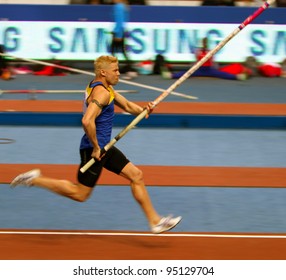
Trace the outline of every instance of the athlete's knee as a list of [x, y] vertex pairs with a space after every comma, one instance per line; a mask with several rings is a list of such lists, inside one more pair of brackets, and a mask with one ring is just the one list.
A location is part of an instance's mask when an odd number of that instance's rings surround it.
[[144, 176], [143, 175], [143, 171], [138, 168], [136, 168], [133, 173], [131, 179], [131, 181], [136, 183], [137, 182], [143, 181]]
[[82, 202], [82, 203], [86, 201], [89, 197], [89, 195], [88, 195], [77, 194], [73, 196], [72, 199], [78, 202]]
[[79, 202], [84, 202], [89, 198], [92, 190], [86, 187], [84, 188], [78, 185], [74, 185], [69, 182], [70, 181], [62, 180], [62, 184], [67, 186], [66, 187], [67, 191], [65, 195], [71, 199], [76, 201]]
[[79, 188], [79, 190], [74, 196], [74, 200], [76, 200], [78, 202], [85, 202], [89, 198], [91, 194], [92, 188], [86, 188], [88, 189], [84, 188], [86, 189]]

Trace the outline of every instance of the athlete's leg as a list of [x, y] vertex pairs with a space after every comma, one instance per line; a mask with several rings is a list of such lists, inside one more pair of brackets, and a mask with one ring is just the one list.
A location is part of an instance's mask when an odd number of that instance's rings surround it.
[[93, 189], [93, 188], [83, 185], [79, 183], [75, 184], [67, 180], [64, 180], [56, 179], [44, 176], [41, 176], [36, 178], [32, 181], [32, 185], [47, 189], [55, 193], [69, 198], [79, 202], [83, 202], [87, 200], [90, 196]]
[[154, 208], [144, 183], [143, 174], [144, 173], [133, 164], [134, 163], [129, 162], [122, 170], [120, 174], [122, 176], [128, 179], [130, 182], [132, 193], [134, 197], [141, 207], [147, 218], [150, 225], [151, 227], [159, 222], [161, 218]]
[[63, 180], [51, 178], [50, 177], [42, 176], [40, 170], [36, 169], [18, 175], [12, 182], [10, 186], [15, 187], [19, 185], [34, 186], [40, 187], [46, 189], [55, 193], [72, 199], [81, 202], [85, 201], [90, 195], [93, 189], [92, 188], [79, 183], [80, 184], [75, 184], [67, 180]]
[[[202, 66], [193, 73], [192, 73], [191, 77], [206, 77], [210, 75], [210, 73], [208, 71], [208, 67], [206, 67]], [[172, 73], [172, 77], [173, 79], [177, 79], [184, 75], [187, 72], [185, 71], [178, 71], [180, 72], [176, 72]]]
[[234, 80], [238, 80], [237, 75], [232, 74], [218, 70], [218, 69], [211, 67], [213, 68], [209, 68], [209, 77], [214, 77], [223, 79]]
[[143, 174], [141, 170], [128, 160], [122, 152], [115, 147], [113, 147], [106, 153], [108, 153], [106, 161], [104, 167], [109, 170], [123, 177], [128, 179], [130, 182], [132, 193], [134, 197], [141, 207], [145, 214], [152, 232], [155, 233], [160, 233], [171, 229], [177, 225], [180, 221], [182, 217], [178, 217], [172, 218], [171, 216], [167, 217], [161, 217], [156, 211], [152, 203], [144, 183]]
[[116, 56], [116, 53], [121, 50], [119, 50], [120, 46], [120, 42], [117, 37], [116, 39], [113, 34], [111, 45], [110, 50], [110, 51], [113, 56]]
[[113, 146], [111, 149], [109, 149], [105, 157], [106, 159], [104, 166], [106, 169], [123, 177], [130, 181], [131, 188], [133, 196], [139, 204], [144, 212], [151, 227], [159, 222], [161, 218], [154, 208], [144, 183], [143, 175], [142, 171], [129, 161], [126, 157], [120, 150]]
[[[83, 202], [89, 198], [96, 183], [100, 175], [104, 161], [101, 163], [97, 163], [92, 166], [88, 171], [83, 174], [78, 169], [78, 183], [74, 183], [68, 180], [64, 180], [43, 176], [39, 170], [33, 170], [19, 175], [12, 181], [11, 186], [14, 187], [18, 185], [37, 186], [48, 190], [60, 195], [67, 197], [76, 201]], [[92, 149], [86, 149], [80, 151], [81, 155], [81, 162], [80, 169], [91, 157]]]

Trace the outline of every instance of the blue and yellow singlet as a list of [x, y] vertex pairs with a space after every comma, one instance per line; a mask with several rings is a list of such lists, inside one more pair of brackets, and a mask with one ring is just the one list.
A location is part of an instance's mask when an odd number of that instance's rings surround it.
[[[102, 148], [108, 143], [109, 143], [111, 139], [112, 127], [114, 115], [114, 98], [115, 96], [114, 91], [112, 88], [108, 87], [109, 88], [105, 88], [110, 92], [110, 99], [108, 104], [103, 107], [101, 112], [99, 116], [97, 117], [95, 121], [96, 127], [96, 134], [99, 146]], [[95, 83], [90, 83], [87, 87], [85, 93], [85, 97], [83, 109], [83, 113], [85, 113], [88, 106], [87, 100], [91, 93], [94, 87], [99, 86], [104, 86], [102, 82], [93, 82]], [[81, 139], [80, 148], [80, 149], [93, 148], [93, 146], [88, 137], [85, 133]]]

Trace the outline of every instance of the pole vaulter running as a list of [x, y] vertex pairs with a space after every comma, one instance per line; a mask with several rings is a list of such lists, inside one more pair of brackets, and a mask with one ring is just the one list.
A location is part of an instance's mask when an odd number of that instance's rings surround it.
[[[73, 183], [72, 181], [48, 177], [42, 174], [40, 169], [34, 169], [16, 176], [10, 184], [11, 188], [19, 185], [40, 187], [79, 202], [83, 202], [87, 200], [92, 193], [101, 173], [104, 168], [128, 180], [130, 185], [133, 197], [138, 204], [145, 215], [150, 229], [153, 234], [159, 234], [171, 230], [179, 224], [182, 218], [181, 216], [161, 216], [154, 207], [144, 182], [143, 172], [126, 157], [114, 144], [139, 122], [142, 118], [147, 117], [154, 107], [166, 97], [208, 59], [228, 42], [234, 36], [270, 5], [266, 2], [251, 16], [245, 20], [242, 24], [203, 59], [197, 63], [184, 75], [152, 102], [149, 102], [145, 108], [142, 107], [131, 101], [129, 101], [120, 94], [113, 90], [112, 86], [118, 83], [120, 74], [117, 57], [103, 55], [96, 59], [94, 65], [95, 73], [95, 77], [92, 82], [88, 85], [84, 99], [85, 101], [83, 110], [84, 112], [82, 123], [85, 134], [81, 137], [80, 146], [80, 166], [77, 170], [77, 183]], [[112, 124], [114, 113], [114, 105], [118, 106], [127, 112], [138, 116], [111, 141]], [[89, 172], [83, 173], [90, 167]]]
[[[195, 64], [181, 77], [166, 90], [153, 101], [153, 109], [157, 105], [163, 100], [180, 85], [208, 60], [222, 48], [234, 37], [243, 29], [256, 18], [272, 4], [276, 0], [267, 1], [261, 6], [251, 15], [246, 19], [231, 33], [223, 40], [213, 49], [207, 53], [207, 55], [200, 60]], [[142, 113], [137, 116], [133, 121], [120, 132], [102, 149], [101, 153], [104, 154], [118, 141], [129, 131], [133, 128], [148, 114], [148, 110], [146, 108]], [[95, 162], [93, 158], [83, 166], [80, 170], [83, 173], [91, 167]]]

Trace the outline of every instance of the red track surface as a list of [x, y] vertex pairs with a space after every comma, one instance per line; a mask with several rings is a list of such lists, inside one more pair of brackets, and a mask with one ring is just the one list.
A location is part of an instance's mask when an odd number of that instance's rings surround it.
[[[227, 115], [263, 115], [267, 116], [271, 115], [276, 116], [286, 116], [286, 104], [259, 104], [237, 103], [224, 103], [180, 102], [165, 102], [160, 104], [155, 108], [154, 113], [183, 114], [211, 114], [218, 115], [216, 114]], [[0, 111], [37, 112], [82, 112], [82, 101], [56, 100], [1, 100], [0, 105]], [[135, 102], [144, 106], [147, 102]], [[120, 109], [116, 109], [118, 113]]]
[[[271, 187], [286, 188], [286, 168], [247, 167], [205, 167], [183, 166], [137, 166], [143, 170], [146, 185], [151, 186], [178, 186], [225, 187]], [[40, 168], [45, 176], [49, 176], [61, 179], [68, 179], [75, 182], [78, 166], [76, 165], [46, 164], [0, 164], [0, 168], [1, 172], [0, 183], [10, 183], [13, 178], [20, 173], [25, 172], [34, 168]], [[128, 185], [128, 181], [108, 171], [104, 170], [98, 184], [101, 185]]]
[[99, 232], [80, 233], [76, 231], [70, 232], [51, 232], [44, 231], [40, 232], [26, 231], [20, 234], [14, 231], [13, 233], [2, 231], [0, 235], [0, 242], [1, 246], [0, 255], [0, 259], [13, 260], [126, 260], [209, 260], [286, 260], [286, 236], [278, 235], [261, 235], [251, 234], [246, 235], [236, 234], [217, 234], [206, 236], [198, 234], [169, 234], [159, 235], [132, 233], [107, 232], [102, 234]]

